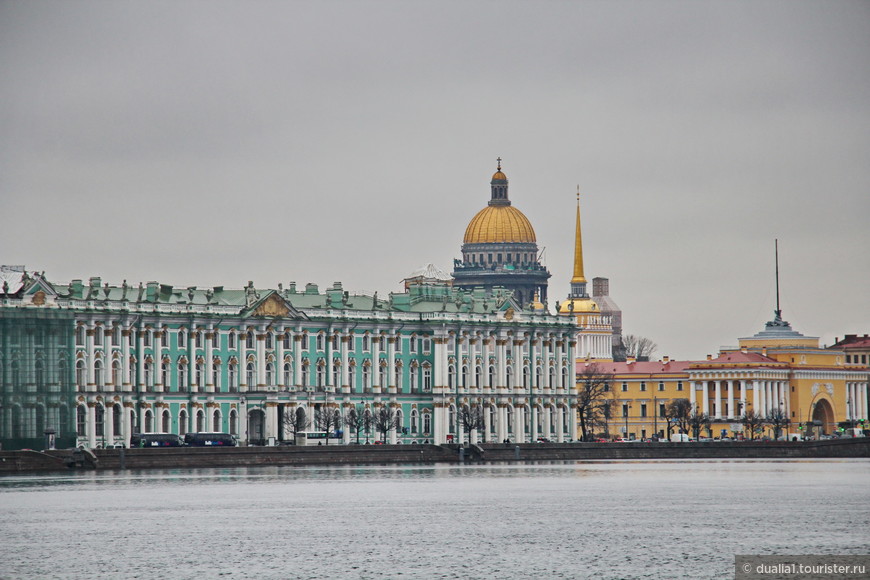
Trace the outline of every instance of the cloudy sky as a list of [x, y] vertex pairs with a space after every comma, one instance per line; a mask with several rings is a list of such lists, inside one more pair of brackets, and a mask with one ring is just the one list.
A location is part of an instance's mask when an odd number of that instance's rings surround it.
[[660, 355], [696, 359], [760, 330], [775, 306], [774, 239], [779, 239], [783, 312], [796, 330], [831, 343], [836, 335], [870, 332], [870, 229], [870, 3], [863, 1], [579, 1], [571, 2], [465, 1], [41, 2], [0, 1], [0, 264], [23, 264], [59, 282], [98, 275], [113, 283], [155, 280], [176, 285], [276, 287], [279, 282], [330, 284], [337, 279], [356, 292], [398, 291], [401, 278], [429, 261], [450, 272], [468, 222], [486, 203], [496, 157], [502, 157], [513, 203], [531, 219], [551, 273], [550, 304], [567, 296], [571, 277], [576, 187], [581, 186], [586, 275], [609, 277], [613, 299], [623, 308], [625, 331], [654, 339]]

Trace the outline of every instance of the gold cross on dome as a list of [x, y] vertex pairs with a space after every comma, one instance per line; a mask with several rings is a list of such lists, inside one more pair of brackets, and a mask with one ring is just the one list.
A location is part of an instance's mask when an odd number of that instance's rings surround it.
[[497, 159], [498, 166], [497, 164], [497, 170], [500, 171], [501, 171], [501, 159], [499, 156]]

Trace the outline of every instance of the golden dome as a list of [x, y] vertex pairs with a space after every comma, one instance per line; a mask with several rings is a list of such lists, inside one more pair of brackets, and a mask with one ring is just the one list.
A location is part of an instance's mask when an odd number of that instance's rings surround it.
[[521, 211], [510, 205], [489, 205], [476, 214], [467, 227], [464, 237], [464, 244], [497, 243], [535, 243], [537, 238], [530, 222]]
[[[590, 298], [577, 298], [571, 299], [570, 298], [560, 304], [559, 311], [560, 314], [586, 314], [599, 313], [600, 311], [598, 305]], [[573, 303], [573, 309], [569, 306]]]
[[505, 180], [506, 182], [507, 178], [506, 176], [500, 169], [495, 173], [493, 174], [492, 179], [493, 181], [498, 180]]

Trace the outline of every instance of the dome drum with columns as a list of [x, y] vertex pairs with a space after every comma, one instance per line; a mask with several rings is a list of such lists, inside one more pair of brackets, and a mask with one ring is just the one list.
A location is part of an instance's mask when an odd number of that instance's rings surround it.
[[499, 158], [497, 170], [491, 181], [491, 198], [487, 206], [474, 216], [466, 229], [462, 247], [462, 259], [454, 261], [454, 284], [459, 287], [469, 289], [481, 287], [491, 294], [494, 287], [502, 287], [513, 292], [514, 299], [524, 307], [531, 303], [537, 294], [540, 300], [546, 302], [547, 284], [550, 274], [540, 262], [534, 229], [524, 214], [512, 205], [508, 195], [508, 180], [502, 170]]

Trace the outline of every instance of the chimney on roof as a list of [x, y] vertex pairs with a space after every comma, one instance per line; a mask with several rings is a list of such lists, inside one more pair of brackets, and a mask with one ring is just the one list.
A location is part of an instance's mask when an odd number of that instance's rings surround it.
[[762, 349], [762, 355], [766, 357], [767, 355], [767, 350], [766, 346], [763, 346]]
[[741, 347], [741, 352], [745, 354], [749, 351], [748, 350], [746, 346], [742, 346], [744, 347]]
[[707, 354], [706, 359], [708, 360], [712, 360], [712, 358], [713, 358], [711, 354]]
[[633, 356], [627, 356], [626, 359], [626, 363], [630, 365], [630, 364], [634, 364], [636, 362], [636, 358]]
[[669, 356], [664, 356], [662, 357], [662, 361], [664, 364], [668, 364], [669, 362]]

